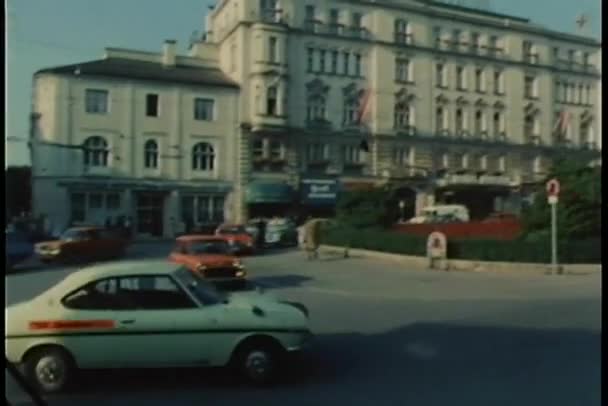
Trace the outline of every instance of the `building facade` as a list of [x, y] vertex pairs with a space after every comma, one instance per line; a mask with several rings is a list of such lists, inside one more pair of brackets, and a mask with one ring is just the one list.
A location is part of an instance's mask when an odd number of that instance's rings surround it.
[[[222, 0], [207, 14], [204, 37], [192, 46], [188, 57], [175, 56], [172, 43], [160, 54], [110, 49], [101, 64], [111, 61], [147, 65], [146, 75], [96, 73], [87, 63], [63, 69], [43, 70], [36, 75], [35, 109], [39, 140], [80, 147], [73, 149], [35, 143], [35, 191], [53, 197], [53, 210], [67, 219], [82, 218], [79, 201], [86, 200], [84, 220], [91, 221], [90, 195], [81, 188], [97, 191], [97, 181], [121, 190], [120, 207], [134, 217], [140, 232], [147, 232], [140, 219], [145, 211], [139, 204], [140, 189], [163, 187], [163, 197], [154, 204], [163, 206], [163, 235], [171, 235], [174, 223], [190, 224], [220, 218], [220, 204], [226, 220], [241, 222], [255, 216], [298, 214], [331, 215], [338, 191], [389, 184], [407, 207], [408, 217], [434, 201], [465, 203], [475, 219], [495, 210], [516, 211], [530, 186], [544, 179], [553, 160], [563, 154], [593, 160], [601, 146], [601, 45], [592, 39], [550, 31], [524, 19], [427, 1], [408, 0], [360, 1], [334, 0]], [[93, 107], [104, 94], [86, 91], [109, 90], [110, 112], [101, 116], [82, 111], [88, 96]], [[194, 119], [196, 99], [213, 100], [213, 121]], [[108, 163], [101, 173], [91, 165], [90, 150], [106, 144]], [[214, 169], [199, 172], [195, 160], [213, 151]], [[154, 144], [158, 149], [157, 167], [150, 173], [146, 159]], [[148, 118], [146, 108], [161, 101], [160, 117]], [[201, 110], [209, 109], [209, 101], [201, 103]], [[99, 197], [93, 197], [93, 207], [98, 207]], [[147, 69], [165, 72], [153, 75]]]

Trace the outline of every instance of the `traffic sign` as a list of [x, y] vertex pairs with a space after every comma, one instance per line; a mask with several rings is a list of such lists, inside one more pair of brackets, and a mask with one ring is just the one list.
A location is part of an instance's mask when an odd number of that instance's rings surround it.
[[558, 180], [554, 178], [554, 179], [549, 180], [546, 185], [546, 189], [548, 196], [553, 196], [557, 197], [559, 195], [560, 189], [560, 184]]

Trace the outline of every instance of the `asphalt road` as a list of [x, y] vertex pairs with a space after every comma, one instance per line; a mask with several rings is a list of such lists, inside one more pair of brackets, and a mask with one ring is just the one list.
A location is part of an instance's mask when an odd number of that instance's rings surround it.
[[[600, 405], [601, 323], [601, 275], [565, 276], [519, 273], [483, 273], [445, 272], [405, 269], [398, 265], [357, 258], [322, 257], [320, 261], [307, 261], [299, 251], [286, 251], [246, 259], [252, 280], [277, 296], [305, 302], [311, 313], [311, 327], [317, 336], [314, 347], [300, 363], [294, 364], [276, 387], [260, 389], [237, 383], [223, 370], [176, 370], [89, 372], [83, 374], [74, 392], [47, 398], [50, 405], [246, 405], [342, 405], [493, 405]], [[7, 304], [28, 299], [69, 273], [71, 269], [33, 268], [6, 277]], [[134, 248], [131, 257], [165, 256], [170, 245], [145, 244]], [[17, 392], [13, 385], [7, 381], [9, 395]]]

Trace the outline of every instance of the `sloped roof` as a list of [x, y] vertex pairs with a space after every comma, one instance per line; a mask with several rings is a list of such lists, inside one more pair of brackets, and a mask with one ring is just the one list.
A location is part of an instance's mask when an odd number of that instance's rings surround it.
[[165, 66], [160, 63], [149, 62], [123, 58], [107, 58], [87, 62], [43, 69], [36, 72], [36, 74], [53, 74], [110, 77], [115, 78], [130, 79], [161, 82], [236, 88], [240, 86], [231, 80], [219, 69], [179, 65], [171, 66]]

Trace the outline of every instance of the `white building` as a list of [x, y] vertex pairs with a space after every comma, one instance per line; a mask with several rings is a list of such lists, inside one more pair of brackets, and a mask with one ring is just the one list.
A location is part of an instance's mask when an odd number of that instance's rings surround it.
[[[163, 235], [172, 235], [171, 218], [189, 223], [219, 219], [221, 201], [232, 191], [224, 208], [229, 220], [240, 221], [253, 216], [297, 212], [330, 214], [337, 189], [353, 189], [389, 182], [398, 192], [398, 198], [410, 202], [411, 213], [436, 199], [469, 204], [474, 218], [493, 210], [515, 209], [521, 190], [543, 179], [553, 159], [563, 154], [589, 160], [597, 155], [601, 125], [598, 103], [601, 83], [600, 44], [591, 39], [547, 30], [524, 19], [427, 1], [405, 0], [364, 1], [328, 0], [221, 0], [207, 17], [205, 38], [193, 47], [189, 57], [175, 56], [169, 43], [162, 55], [111, 49], [103, 61], [40, 71], [36, 76], [35, 111], [38, 115], [38, 140], [86, 147], [73, 150], [35, 143], [34, 185], [36, 210], [57, 218], [90, 221], [108, 214], [88, 192], [99, 192], [100, 184], [120, 192], [120, 209], [134, 217], [140, 232], [150, 231], [146, 218], [157, 218], [162, 205]], [[214, 170], [193, 170], [194, 148], [201, 142], [214, 153]], [[106, 137], [108, 165], [100, 171], [89, 157], [95, 135]], [[146, 142], [152, 139], [158, 144], [158, 169], [146, 170]], [[194, 99], [213, 100], [200, 102], [203, 110], [213, 107], [213, 120], [193, 120]], [[86, 113], [86, 95], [94, 106], [106, 97], [106, 115]], [[164, 194], [154, 200], [155, 210], [144, 208], [152, 202], [141, 195], [161, 188]], [[146, 117], [145, 104], [160, 102], [159, 118]], [[128, 65], [114, 74], [99, 67]], [[192, 220], [192, 193], [200, 195]], [[88, 191], [83, 205], [80, 190]]]

